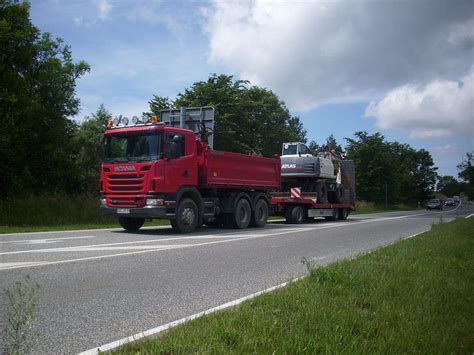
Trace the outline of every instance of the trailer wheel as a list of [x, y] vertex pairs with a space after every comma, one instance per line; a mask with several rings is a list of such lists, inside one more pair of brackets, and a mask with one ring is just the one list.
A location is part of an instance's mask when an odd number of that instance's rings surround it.
[[334, 202], [337, 203], [342, 203], [344, 199], [344, 189], [342, 185], [338, 185], [335, 190], [334, 193]]
[[141, 218], [140, 218], [119, 217], [118, 220], [121, 227], [128, 231], [136, 232], [137, 231], [143, 226], [145, 219]]
[[303, 223], [305, 217], [304, 208], [301, 206], [296, 205], [291, 207], [287, 209], [285, 214], [286, 222], [286, 223], [293, 224], [299, 224]]
[[268, 217], [269, 211], [268, 203], [263, 199], [259, 199], [255, 205], [255, 208], [251, 216], [250, 226], [254, 227], [263, 227], [266, 225]]
[[227, 217], [230, 219], [229, 224], [234, 228], [243, 229], [248, 227], [250, 223], [251, 215], [251, 210], [250, 203], [244, 198], [242, 198], [237, 202], [234, 213], [231, 214]]
[[188, 198], [183, 198], [179, 204], [176, 213], [176, 219], [171, 220], [171, 224], [174, 230], [179, 233], [189, 233], [195, 230], [198, 225], [199, 218], [198, 213], [198, 209], [196, 203], [192, 199]]
[[338, 212], [338, 219], [341, 220], [346, 220], [348, 216], [348, 210], [345, 208], [340, 208]]

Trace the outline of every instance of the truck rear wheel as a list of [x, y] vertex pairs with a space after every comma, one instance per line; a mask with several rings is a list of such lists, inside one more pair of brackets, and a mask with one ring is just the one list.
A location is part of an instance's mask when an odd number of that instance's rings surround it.
[[251, 217], [250, 225], [253, 227], [263, 227], [266, 225], [269, 211], [268, 203], [263, 199], [259, 199], [255, 205], [255, 209], [252, 214]]
[[246, 198], [241, 198], [237, 203], [235, 208], [235, 212], [230, 215], [231, 220], [233, 228], [243, 229], [248, 227], [250, 223], [251, 217], [251, 208], [249, 203]]
[[183, 198], [179, 204], [176, 213], [176, 219], [171, 220], [171, 224], [174, 230], [179, 233], [189, 233], [195, 230], [198, 225], [199, 218], [197, 205], [192, 199], [188, 198]]
[[121, 227], [128, 231], [136, 232], [137, 231], [143, 226], [145, 219], [141, 218], [120, 217], [119, 216], [118, 220]]
[[286, 223], [293, 224], [299, 224], [303, 223], [305, 215], [303, 206], [294, 205], [296, 206], [289, 207], [286, 211], [285, 213]]

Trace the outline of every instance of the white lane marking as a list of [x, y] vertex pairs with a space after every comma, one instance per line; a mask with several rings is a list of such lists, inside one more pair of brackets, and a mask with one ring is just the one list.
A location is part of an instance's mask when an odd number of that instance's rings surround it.
[[[59, 248], [37, 249], [26, 250], [6, 252], [0, 253], [0, 255], [10, 255], [32, 253], [54, 252], [58, 251], [62, 252], [66, 251], [70, 252], [83, 251], [88, 251], [92, 248], [104, 247], [106, 251], [105, 247], [111, 247], [112, 249], [122, 245], [125, 245], [141, 243], [154, 243], [162, 241], [189, 239], [193, 239], [193, 237], [182, 237], [180, 238], [175, 238], [147, 240], [143, 241], [129, 242], [115, 243], [79, 246]], [[242, 234], [238, 236], [229, 237], [224, 240], [219, 236], [215, 236], [216, 238], [221, 240], [214, 242], [209, 242], [190, 244], [181, 244], [187, 247], [212, 244], [237, 240], [250, 239], [261, 237], [266, 237], [270, 236], [302, 231], [312, 230], [315, 228], [294, 228], [290, 229], [280, 230], [276, 233]], [[205, 239], [213, 239], [212, 235], [208, 238], [202, 238]]]
[[64, 240], [68, 240], [85, 239], [95, 238], [95, 236], [79, 236], [77, 237], [53, 238], [43, 239], [38, 239], [20, 240], [4, 241], [0, 242], [0, 244], [43, 244], [59, 242]]
[[[220, 239], [227, 238], [231, 239], [242, 238], [255, 235], [261, 235], [259, 234], [249, 234], [249, 231], [241, 232], [240, 233], [232, 232], [220, 234], [199, 235], [195, 236], [183, 237], [179, 237], [156, 239], [143, 240], [127, 242], [122, 242], [99, 244], [94, 244], [78, 246], [41, 249], [22, 250], [9, 252], [0, 253], [0, 255], [6, 255], [27, 253], [44, 252], [48, 252], [56, 250], [60, 251], [64, 251], [65, 249], [69, 249], [72, 251], [76, 251], [84, 248], [91, 247], [101, 247], [114, 246], [135, 244], [160, 242], [173, 241], [190, 240], [195, 239]], [[283, 228], [281, 229], [277, 229], [278, 233], [283, 232], [291, 232], [302, 228]], [[268, 235], [269, 233], [264, 234]]]
[[[94, 355], [99, 354], [99, 351], [102, 352], [108, 351], [149, 336], [155, 335], [169, 329], [209, 314], [228, 308], [233, 307], [265, 293], [268, 293], [287, 286], [288, 285], [293, 282], [298, 281], [306, 277], [308, 275], [304, 275], [278, 285], [266, 289], [243, 297], [226, 303], [209, 309], [174, 321], [121, 339], [87, 350], [78, 354], [79, 355]], [[417, 236], [431, 229], [428, 229], [400, 239], [408, 239]], [[323, 257], [316, 258], [312, 258], [313, 260], [318, 259], [327, 259], [336, 254], [330, 254]], [[370, 253], [378, 249], [374, 249], [365, 253], [356, 255], [356, 257]], [[399, 240], [383, 246], [384, 247], [395, 243]]]
[[474, 214], [471, 214], [465, 217], [466, 219], [470, 218], [474, 216]]
[[[51, 234], [78, 233], [86, 232], [105, 231], [123, 231], [125, 230], [119, 227], [113, 228], [92, 228], [88, 229], [68, 230], [51, 231], [33, 232], [11, 233], [0, 233], [0, 237], [7, 236], [11, 236], [34, 235]], [[160, 226], [150, 226], [142, 227], [141, 230], [156, 229], [163, 229], [170, 228], [170, 225], [164, 225]]]
[[44, 262], [37, 261], [39, 262], [12, 262], [0, 263], [0, 270], [3, 269], [14, 268], [21, 267], [25, 267], [41, 265]]
[[[182, 248], [196, 247], [210, 245], [253, 239], [268, 237], [285, 234], [297, 233], [314, 230], [314, 231], [331, 228], [352, 226], [360, 224], [372, 223], [390, 220], [395, 220], [409, 217], [413, 215], [403, 215], [405, 216], [388, 217], [377, 219], [370, 219], [356, 222], [336, 223], [329, 225], [320, 226], [319, 228], [297, 228], [292, 230], [276, 233], [249, 235], [225, 240], [221, 240], [194, 244], [185, 244]], [[172, 250], [170, 249], [153, 249], [151, 250], [146, 250], [124, 253], [112, 254], [90, 257], [70, 259], [55, 261], [47, 261], [43, 262], [38, 266], [59, 264], [100, 259], [122, 256], [141, 254], [166, 250]], [[15, 267], [11, 267], [0, 269], [1, 270], [13, 269], [27, 267], [29, 266], [17, 266]], [[24, 253], [22, 252], [11, 252], [9, 253], [0, 253], [0, 255], [5, 254], [9, 254]], [[151, 241], [139, 241], [142, 242], [155, 242], [158, 240], [153, 240]], [[38, 250], [25, 251], [28, 252], [34, 252]], [[423, 215], [428, 213], [416, 214], [419, 215]]]
[[99, 353], [99, 351], [103, 352], [114, 349], [118, 347], [145, 337], [157, 334], [174, 327], [187, 322], [218, 311], [238, 305], [246, 301], [254, 298], [258, 296], [284, 287], [293, 282], [301, 279], [306, 276], [303, 276], [284, 283], [280, 284], [238, 299], [209, 309], [180, 319], [145, 331], [101, 346], [79, 353], [79, 355], [94, 355]]
[[54, 248], [40, 251], [43, 253], [56, 252], [79, 252], [102, 251], [126, 250], [142, 250], [165, 249], [173, 249], [182, 247], [187, 244], [179, 244], [175, 245], [157, 245], [135, 246], [118, 246], [98, 247], [90, 246], [77, 248], [71, 249], [73, 248]]

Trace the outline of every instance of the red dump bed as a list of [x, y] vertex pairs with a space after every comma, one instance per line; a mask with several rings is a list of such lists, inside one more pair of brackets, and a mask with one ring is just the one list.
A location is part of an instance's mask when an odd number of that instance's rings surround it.
[[220, 188], [234, 188], [257, 189], [276, 189], [280, 187], [280, 172], [281, 166], [279, 158], [270, 158], [213, 150], [209, 150], [205, 152], [205, 163], [203, 168], [202, 183], [205, 187]]

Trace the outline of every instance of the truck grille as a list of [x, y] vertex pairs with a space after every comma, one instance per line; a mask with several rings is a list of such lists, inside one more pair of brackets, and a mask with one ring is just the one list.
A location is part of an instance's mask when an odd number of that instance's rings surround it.
[[144, 187], [144, 174], [139, 174], [133, 173], [135, 174], [110, 174], [107, 179], [108, 185], [110, 191], [125, 192], [133, 192], [142, 191]]
[[131, 208], [142, 207], [145, 205], [146, 201], [146, 197], [144, 196], [130, 196], [132, 197], [124, 196], [111, 196], [107, 198], [107, 205], [110, 207], [123, 208], [123, 207], [127, 208]]

